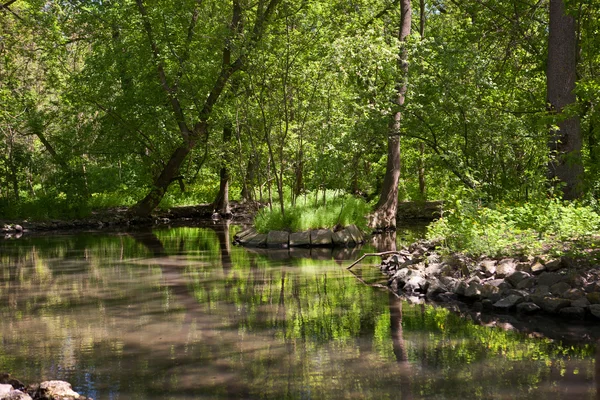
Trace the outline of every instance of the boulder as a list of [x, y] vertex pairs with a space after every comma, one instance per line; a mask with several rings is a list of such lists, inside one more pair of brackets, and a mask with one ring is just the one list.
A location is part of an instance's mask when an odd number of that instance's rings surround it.
[[509, 282], [512, 286], [517, 287], [519, 283], [525, 279], [530, 277], [530, 275], [526, 272], [520, 271], [516, 271], [510, 275], [505, 278], [505, 280]]
[[526, 289], [530, 289], [534, 287], [536, 283], [536, 279], [532, 277], [524, 279], [523, 279], [516, 287], [521, 290]]
[[332, 239], [334, 246], [345, 247], [353, 247], [357, 244], [356, 243], [353, 238], [349, 231], [347, 229], [343, 229], [343, 230], [336, 232], [335, 231], [332, 235]]
[[319, 229], [310, 231], [310, 238], [312, 247], [331, 247], [333, 243], [332, 238], [332, 231], [327, 229]]
[[454, 293], [458, 295], [463, 296], [465, 295], [465, 292], [468, 287], [468, 284], [464, 281], [460, 281], [454, 290]]
[[565, 277], [563, 275], [553, 272], [544, 272], [539, 275], [538, 280], [538, 285], [542, 285], [550, 287], [551, 286], [559, 282], [565, 281]]
[[491, 301], [495, 302], [499, 300], [501, 296], [500, 293], [500, 289], [496, 286], [494, 286], [488, 283], [484, 283], [482, 288], [481, 291], [481, 296], [484, 298], [490, 299]]
[[427, 289], [427, 298], [431, 300], [436, 300], [440, 294], [444, 293], [448, 291], [448, 289], [441, 281], [436, 278], [430, 278], [429, 281], [429, 286]]
[[28, 395], [30, 394], [25, 393], [20, 390], [13, 390], [8, 393], [4, 395], [0, 394], [0, 400], [32, 400], [32, 398]]
[[593, 304], [589, 306], [589, 308], [591, 315], [595, 317], [596, 319], [600, 319], [600, 304]]
[[234, 236], [234, 240], [238, 243], [242, 245], [247, 245], [249, 241], [253, 239], [254, 237], [258, 235], [258, 233], [254, 228], [250, 228]]
[[592, 304], [600, 304], [600, 292], [593, 292], [591, 293], [587, 293], [586, 296], [587, 300]]
[[560, 259], [555, 259], [553, 260], [548, 261], [544, 264], [546, 270], [551, 272], [556, 271], [562, 268], [562, 264]]
[[574, 300], [585, 298], [585, 293], [583, 290], [579, 289], [569, 289], [562, 294], [562, 297], [573, 301]]
[[489, 277], [493, 276], [496, 272], [496, 262], [493, 260], [487, 259], [480, 262], [479, 267], [480, 271], [481, 271], [488, 277]]
[[588, 301], [586, 297], [582, 297], [582, 298], [571, 300], [571, 307], [576, 307], [587, 308], [590, 306], [590, 302]]
[[36, 390], [33, 396], [36, 400], [86, 400], [87, 398], [78, 394], [78, 393], [72, 390], [71, 384], [63, 381], [54, 380], [52, 381], [48, 381], [42, 382]]
[[360, 244], [364, 243], [365, 240], [363, 235], [359, 228], [356, 225], [352, 224], [345, 228], [349, 233], [352, 237], [354, 241], [356, 244]]
[[267, 235], [265, 234], [258, 234], [254, 236], [245, 244], [245, 246], [250, 247], [265, 247], [266, 245], [267, 239]]
[[402, 290], [407, 293], [413, 293], [417, 292], [422, 293], [426, 293], [429, 285], [429, 281], [417, 274], [413, 274], [406, 282]]
[[471, 281], [466, 289], [465, 288], [464, 296], [471, 299], [479, 299], [481, 296], [481, 291], [483, 287], [482, 284], [476, 281], [472, 281], [472, 283]]
[[567, 291], [571, 289], [571, 286], [565, 282], [558, 282], [550, 287], [550, 292], [554, 295], [559, 297], [563, 297], [563, 294], [567, 292]]
[[0, 398], [5, 395], [14, 390], [14, 388], [9, 384], [0, 384]]
[[535, 275], [539, 275], [540, 274], [546, 270], [546, 267], [538, 261], [535, 261], [531, 267], [531, 273]]
[[524, 301], [523, 297], [519, 296], [515, 294], [513, 294], [500, 300], [493, 304], [494, 309], [496, 309], [500, 311], [508, 311], [514, 308], [518, 304], [523, 302]]
[[563, 308], [570, 307], [571, 303], [570, 300], [554, 297], [549, 296], [545, 296], [540, 299], [536, 299], [536, 304], [542, 308], [545, 312], [552, 313], [557, 313]]
[[530, 273], [531, 273], [531, 263], [529, 262], [518, 262], [516, 266], [516, 270], [519, 271]]
[[309, 230], [304, 232], [301, 232], [291, 233], [289, 237], [289, 246], [292, 247], [311, 247], [310, 234]]
[[267, 236], [267, 240], [266, 243], [268, 248], [287, 248], [289, 245], [289, 233], [285, 231], [270, 231]]
[[496, 277], [499, 278], [504, 278], [512, 274], [516, 271], [516, 264], [514, 260], [510, 259], [502, 259], [496, 266]]

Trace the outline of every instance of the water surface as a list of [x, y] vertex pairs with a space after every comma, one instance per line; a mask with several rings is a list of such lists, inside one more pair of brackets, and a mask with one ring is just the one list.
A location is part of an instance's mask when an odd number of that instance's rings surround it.
[[364, 284], [380, 279], [378, 271], [367, 264], [354, 270], [360, 280], [343, 268], [360, 254], [351, 252], [309, 251], [256, 253], [229, 245], [234, 227], [215, 226], [200, 228], [180, 228], [118, 234], [83, 234], [0, 241], [0, 368], [27, 382], [61, 378], [72, 383], [76, 391], [96, 399], [325, 399], [329, 398], [370, 399], [596, 399], [595, 344], [584, 343], [574, 345], [476, 325], [440, 307], [408, 304], [383, 291]]

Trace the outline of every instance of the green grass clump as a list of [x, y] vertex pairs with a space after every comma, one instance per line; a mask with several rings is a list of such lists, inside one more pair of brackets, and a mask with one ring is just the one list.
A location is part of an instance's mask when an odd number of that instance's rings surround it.
[[295, 232], [321, 228], [332, 228], [337, 225], [346, 226], [352, 224], [356, 225], [363, 230], [366, 229], [366, 216], [372, 209], [364, 200], [350, 196], [345, 196], [329, 200], [326, 205], [319, 205], [315, 206], [312, 202], [305, 204], [298, 202], [294, 208], [288, 203], [285, 208], [285, 216], [283, 216], [279, 207], [274, 206], [272, 211], [266, 207], [260, 210], [255, 217], [254, 225], [258, 232], [265, 233], [272, 230], [286, 230]]
[[540, 202], [511, 206], [482, 207], [474, 203], [457, 201], [451, 209], [445, 211], [444, 217], [429, 226], [427, 237], [434, 240], [440, 240], [444, 249], [448, 251], [458, 251], [477, 256], [482, 255], [494, 256], [524, 254], [537, 254], [545, 252], [559, 252], [574, 241], [585, 241], [597, 234], [600, 227], [600, 216], [592, 207], [574, 203], [563, 202], [558, 200], [548, 200]]

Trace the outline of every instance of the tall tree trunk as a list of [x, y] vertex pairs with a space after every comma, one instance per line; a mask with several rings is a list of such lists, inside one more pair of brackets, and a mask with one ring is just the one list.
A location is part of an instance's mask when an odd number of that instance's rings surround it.
[[230, 216], [229, 199], [229, 182], [230, 176], [228, 167], [229, 157], [228, 144], [231, 138], [232, 133], [232, 129], [231, 125], [226, 125], [223, 130], [223, 140], [225, 148], [223, 158], [223, 163], [220, 172], [220, 187], [219, 192], [213, 204], [213, 209], [223, 216]]
[[582, 185], [583, 167], [581, 157], [582, 140], [579, 119], [576, 115], [565, 119], [561, 115], [565, 107], [576, 102], [575, 92], [577, 56], [576, 23], [574, 17], [566, 14], [564, 0], [550, 0], [550, 14], [547, 73], [547, 102], [550, 112], [558, 115], [557, 129], [551, 129], [549, 147], [552, 154], [548, 166], [548, 174], [551, 184], [561, 186], [564, 198], [569, 200], [579, 198], [582, 194]]
[[[419, 142], [419, 146], [418, 169], [419, 191], [420, 195], [420, 200], [424, 201], [427, 199], [426, 192], [425, 168], [424, 164], [425, 152], [425, 147], [423, 142]], [[420, 0], [419, 7], [419, 31], [421, 40], [424, 39], [425, 31], [425, 0]]]
[[401, 75], [396, 86], [396, 97], [394, 101], [397, 107], [389, 126], [388, 131], [388, 156], [385, 175], [382, 187], [380, 198], [377, 204], [375, 212], [371, 215], [370, 222], [371, 228], [378, 230], [395, 230], [396, 226], [396, 221], [398, 198], [398, 186], [400, 175], [401, 160], [400, 159], [400, 132], [402, 113], [401, 109], [404, 104], [407, 87], [406, 81], [408, 69], [407, 54], [405, 43], [407, 38], [410, 34], [411, 24], [411, 7], [410, 0], [401, 0], [401, 15], [399, 37], [401, 43], [399, 64]]

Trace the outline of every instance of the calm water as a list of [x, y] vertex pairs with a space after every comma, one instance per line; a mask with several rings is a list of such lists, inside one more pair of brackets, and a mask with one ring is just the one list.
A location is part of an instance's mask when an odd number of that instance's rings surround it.
[[[290, 259], [287, 252], [259, 254], [227, 245], [234, 228], [170, 228], [135, 234], [85, 234], [0, 241], [0, 368], [27, 382], [54, 379], [68, 380], [78, 392], [97, 399], [326, 399], [330, 398], [379, 399], [596, 399], [595, 344], [567, 345], [503, 330], [475, 325], [441, 308], [404, 303], [382, 291], [369, 287], [343, 268], [358, 254], [318, 252], [298, 252]], [[380, 278], [376, 269], [367, 265], [355, 272], [370, 283]]]

